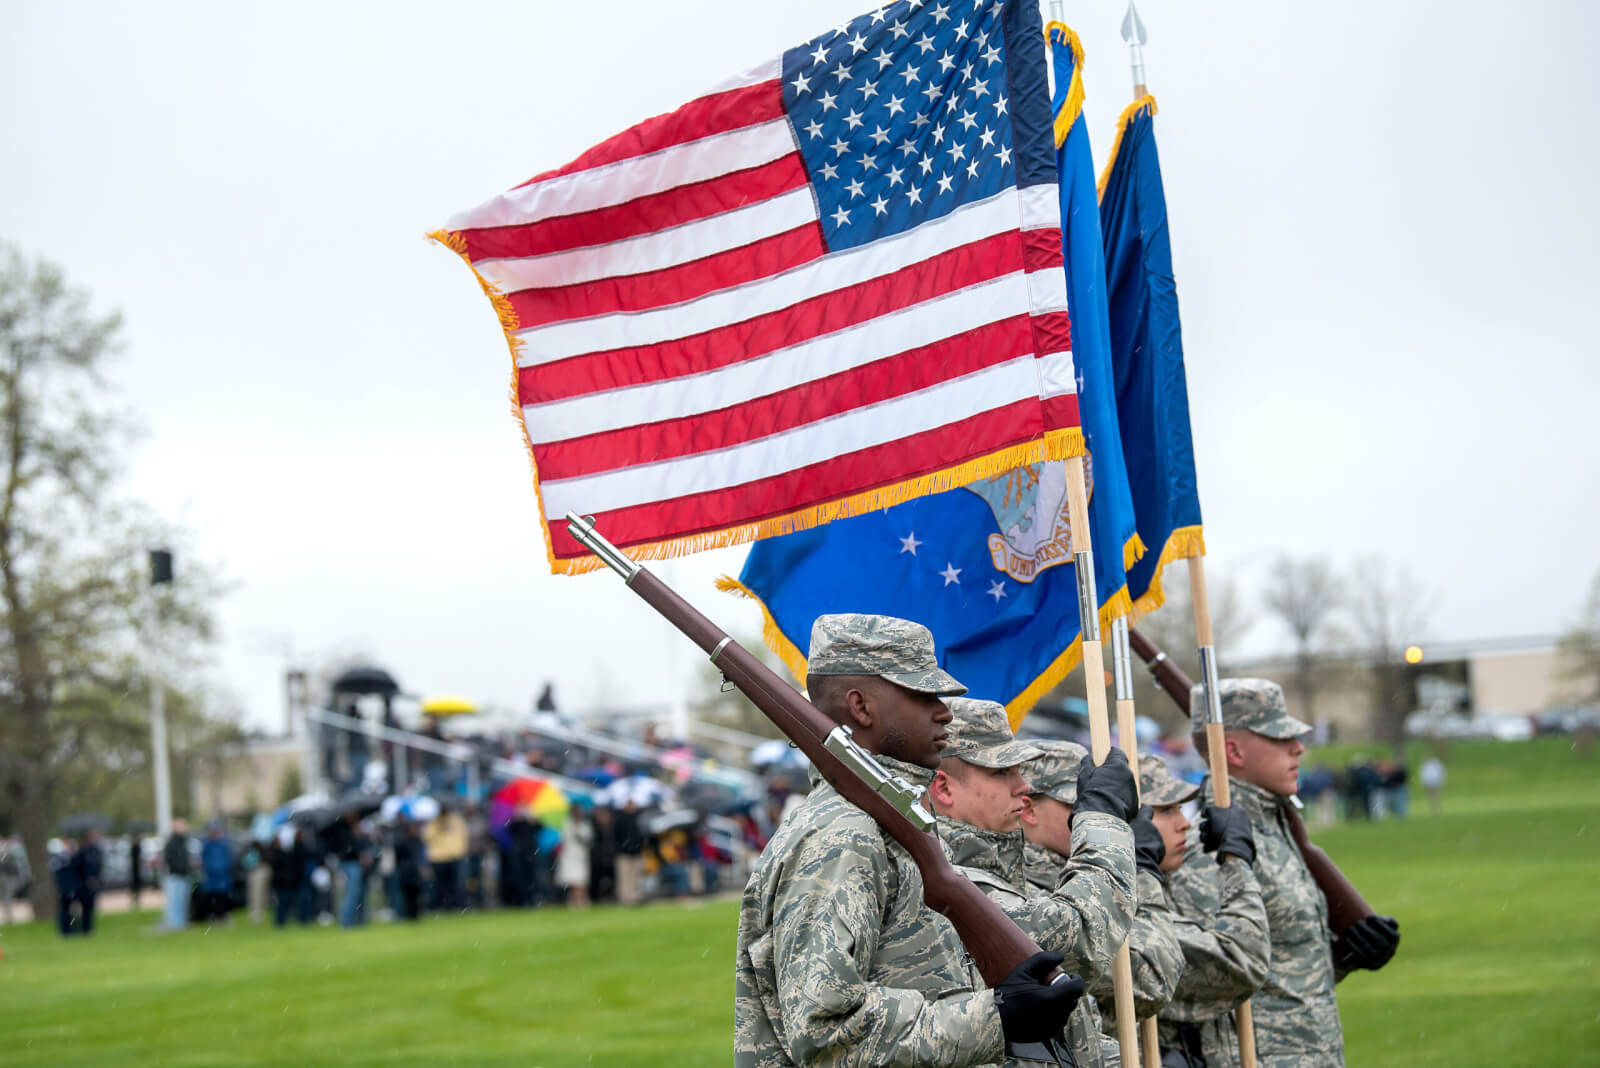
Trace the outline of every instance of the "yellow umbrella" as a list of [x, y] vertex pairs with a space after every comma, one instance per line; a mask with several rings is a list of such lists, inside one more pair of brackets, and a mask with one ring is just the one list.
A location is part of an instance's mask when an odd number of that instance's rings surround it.
[[476, 705], [464, 698], [456, 696], [440, 696], [426, 699], [422, 705], [422, 710], [425, 715], [441, 717], [472, 714], [476, 712]]

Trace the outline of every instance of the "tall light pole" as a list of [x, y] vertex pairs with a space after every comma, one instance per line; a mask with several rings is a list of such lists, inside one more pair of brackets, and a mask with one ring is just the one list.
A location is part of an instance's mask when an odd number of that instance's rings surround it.
[[300, 744], [301, 795], [308, 794], [318, 789], [318, 759], [317, 736], [308, 720], [306, 711], [308, 703], [309, 681], [306, 671], [298, 668], [291, 668], [285, 674], [288, 726], [288, 735], [293, 738], [298, 733]]
[[161, 676], [160, 639], [161, 617], [158, 588], [173, 581], [173, 553], [166, 549], [151, 549], [149, 555], [151, 592], [150, 631], [147, 640], [150, 644], [149, 661], [151, 692], [151, 736], [157, 828], [163, 838], [170, 836], [172, 829], [172, 811], [170, 777], [164, 698], [164, 682]]

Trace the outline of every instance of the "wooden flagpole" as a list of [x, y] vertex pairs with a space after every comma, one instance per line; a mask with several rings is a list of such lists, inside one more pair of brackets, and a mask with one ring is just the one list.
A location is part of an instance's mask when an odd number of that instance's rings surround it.
[[[1098, 601], [1095, 585], [1084, 459], [1080, 455], [1065, 460], [1070, 528], [1079, 599], [1082, 662], [1089, 715], [1092, 755], [1097, 764], [1103, 762], [1111, 748]], [[1125, 938], [1113, 961], [1113, 991], [1121, 1062], [1127, 1068], [1139, 1068], [1140, 1060], [1132, 987], [1130, 951]], [[1137, 784], [1136, 758], [1130, 725], [1121, 735], [1122, 746], [1135, 768], [1135, 780]], [[1157, 1068], [1158, 1061], [1144, 1067]]]
[[[1112, 620], [1113, 652], [1113, 670], [1119, 739], [1133, 769], [1137, 786], [1139, 759], [1135, 705], [1129, 643], [1129, 622], [1125, 615]], [[1158, 1031], [1155, 1016], [1139, 1019], [1139, 1036], [1145, 1068], [1158, 1068], [1160, 1061]], [[1139, 799], [1142, 805], [1142, 790]]]
[[[1222, 720], [1213, 634], [1203, 557], [1197, 555], [1187, 558], [1195, 629], [1201, 667], [1203, 692], [1207, 714], [1206, 723], [1207, 753], [1215, 803], [1222, 808], [1231, 806], [1231, 792], [1226, 755], [1225, 728]], [[1235, 1022], [1240, 1054], [1241, 1068], [1256, 1068], [1257, 1062], [1251, 1005], [1248, 999], [1235, 1010]], [[1237, 858], [1218, 858], [1227, 862], [1237, 862]]]
[[[1219, 697], [1217, 691], [1217, 673], [1203, 557], [1196, 555], [1188, 558], [1196, 638], [1201, 660], [1203, 685], [1207, 711], [1207, 747], [1215, 801], [1218, 806], [1228, 807], [1231, 801]], [[1130, 49], [1134, 100], [1143, 97], [1148, 91], [1142, 50], [1148, 39], [1147, 31], [1137, 12], [1134, 0], [1129, 0], [1120, 33]], [[1240, 1068], [1258, 1068], [1250, 1003], [1246, 1001], [1235, 1010], [1235, 1021], [1240, 1051]], [[1117, 633], [1120, 640], [1126, 643], [1126, 627]]]

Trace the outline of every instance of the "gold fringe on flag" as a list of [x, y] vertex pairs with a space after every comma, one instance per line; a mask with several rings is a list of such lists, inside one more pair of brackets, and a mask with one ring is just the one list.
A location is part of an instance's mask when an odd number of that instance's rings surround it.
[[1125, 572], [1131, 569], [1137, 561], [1141, 559], [1148, 551], [1139, 534], [1135, 532], [1124, 545], [1123, 558]]
[[[457, 254], [467, 266], [492, 304], [501, 325], [511, 358], [510, 404], [518, 426], [535, 486], [539, 486], [539, 471], [537, 461], [523, 415], [519, 391], [519, 360], [524, 348], [523, 340], [519, 335], [520, 323], [509, 300], [500, 288], [482, 275], [471, 261], [465, 239], [460, 233], [439, 229], [426, 235]], [[543, 516], [541, 500], [541, 519], [547, 558], [553, 571], [559, 570], [559, 562], [554, 554], [547, 520]]]
[[[1019, 726], [1033, 707], [1082, 663], [1082, 637], [1080, 632], [1079, 636], [1038, 676], [1015, 698], [1005, 705], [1013, 731]], [[1109, 630], [1112, 620], [1130, 615], [1132, 607], [1127, 587], [1123, 586], [1102, 604], [1098, 614], [1102, 630]]]
[[722, 575], [715, 582], [716, 589], [753, 600], [761, 609], [763, 616], [763, 641], [782, 661], [803, 689], [806, 685], [807, 671], [807, 657], [782, 631], [763, 600], [740, 581], [728, 575]]
[[[635, 560], [671, 559], [711, 549], [727, 547], [810, 529], [821, 524], [895, 506], [910, 500], [952, 489], [1026, 465], [1086, 454], [1081, 428], [1069, 428], [1048, 432], [1043, 440], [1020, 443], [939, 471], [867, 491], [840, 500], [812, 506], [756, 522], [654, 542], [629, 544], [622, 546]], [[605, 566], [596, 556], [588, 555], [575, 558], [552, 558], [552, 568], [559, 573], [582, 574]]]
[[1134, 603], [1129, 622], [1134, 624], [1164, 604], [1165, 598], [1162, 582], [1162, 572], [1167, 565], [1177, 560], [1206, 555], [1203, 527], [1199, 526], [1176, 528], [1169, 536], [1162, 550], [1148, 588]]
[[1051, 21], [1045, 26], [1046, 39], [1051, 47], [1055, 47], [1051, 31], [1060, 31], [1066, 44], [1072, 51], [1074, 58], [1074, 69], [1070, 86], [1061, 110], [1057, 114], [1054, 121], [1055, 146], [1059, 148], [1064, 144], [1073, 126], [1081, 114], [1085, 96], [1082, 72], [1085, 59], [1085, 53], [1078, 35], [1061, 21]]
[[1109, 154], [1097, 184], [1097, 197], [1103, 199], [1105, 188], [1118, 157], [1124, 134], [1135, 117], [1147, 108], [1152, 116], [1158, 113], [1157, 101], [1152, 94], [1145, 94], [1128, 105], [1119, 116], [1115, 137]]

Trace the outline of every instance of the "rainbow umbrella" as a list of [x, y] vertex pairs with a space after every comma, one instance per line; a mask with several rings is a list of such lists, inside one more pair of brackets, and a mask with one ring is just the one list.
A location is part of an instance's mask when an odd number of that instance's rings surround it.
[[559, 788], [545, 780], [532, 777], [523, 777], [511, 781], [491, 795], [489, 817], [492, 832], [499, 840], [508, 841], [504, 830], [517, 813], [536, 819], [549, 831], [558, 834], [564, 826], [570, 807], [570, 800]]

